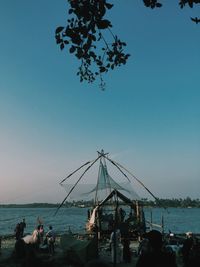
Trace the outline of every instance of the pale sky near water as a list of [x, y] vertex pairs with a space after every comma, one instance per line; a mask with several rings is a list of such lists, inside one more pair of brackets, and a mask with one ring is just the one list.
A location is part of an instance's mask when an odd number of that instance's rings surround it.
[[[164, 198], [183, 197], [199, 198], [200, 178], [200, 77], [199, 73], [200, 51], [200, 25], [190, 22], [190, 16], [200, 16], [200, 8], [180, 10], [176, 1], [169, 1], [159, 10], [151, 10], [144, 7], [141, 1], [110, 1], [116, 4], [110, 12], [114, 32], [127, 42], [127, 51], [131, 56], [126, 66], [106, 75], [107, 89], [103, 92], [99, 89], [98, 82], [91, 85], [80, 83], [76, 75], [78, 62], [66, 52], [61, 52], [54, 39], [55, 27], [65, 25], [67, 10], [66, 1], [46, 0], [39, 1], [28, 0], [3, 0], [0, 6], [0, 31], [1, 35], [0, 50], [0, 186], [0, 203], [61, 202], [66, 193], [58, 184], [63, 178], [86, 161], [94, 159], [97, 155], [96, 151], [102, 149], [136, 175], [156, 196]], [[84, 183], [96, 181], [97, 173], [95, 168], [83, 181]], [[135, 185], [141, 196], [149, 196]]]

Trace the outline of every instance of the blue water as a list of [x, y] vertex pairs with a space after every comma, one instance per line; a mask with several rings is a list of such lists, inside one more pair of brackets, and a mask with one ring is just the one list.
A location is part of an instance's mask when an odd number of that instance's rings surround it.
[[[54, 228], [57, 233], [61, 233], [68, 230], [69, 226], [73, 232], [84, 232], [85, 226], [87, 219], [87, 208], [78, 208], [75, 207], [71, 208], [64, 208], [59, 210], [58, 214], [54, 217], [55, 209], [53, 208], [0, 208], [0, 235], [14, 234], [15, 225], [19, 222], [24, 218], [26, 219], [27, 226], [24, 233], [30, 233], [34, 230], [38, 223], [37, 221], [38, 215], [43, 222], [44, 226], [47, 230], [49, 225], [53, 225]], [[164, 220], [164, 231], [166, 232], [170, 231], [176, 233], [184, 233], [190, 231], [194, 233], [200, 233], [200, 209], [196, 208], [169, 208], [166, 210], [162, 208], [156, 208], [152, 209], [148, 208], [144, 210], [145, 212], [145, 218], [150, 222], [151, 212], [152, 211], [153, 222], [157, 224], [161, 224], [161, 217], [163, 214]]]
[[[153, 222], [159, 224], [161, 224], [161, 218], [163, 214], [164, 222], [164, 232], [168, 233], [170, 229], [171, 232], [178, 233], [185, 233], [189, 231], [193, 232], [194, 233], [200, 233], [200, 209], [196, 208], [170, 208], [166, 209], [160, 208], [153, 208], [152, 211]], [[151, 214], [150, 209], [146, 209], [145, 212], [145, 216], [146, 220], [150, 220], [150, 219]]]
[[25, 218], [26, 222], [26, 226], [25, 233], [32, 233], [35, 228], [38, 224], [37, 218], [39, 217], [47, 231], [49, 225], [53, 226], [57, 233], [60, 233], [68, 230], [70, 226], [72, 231], [77, 232], [81, 232], [84, 230], [87, 218], [87, 209], [83, 208], [70, 208], [60, 209], [56, 216], [54, 216], [56, 209], [52, 208], [0, 208], [0, 235], [13, 234], [16, 224]]

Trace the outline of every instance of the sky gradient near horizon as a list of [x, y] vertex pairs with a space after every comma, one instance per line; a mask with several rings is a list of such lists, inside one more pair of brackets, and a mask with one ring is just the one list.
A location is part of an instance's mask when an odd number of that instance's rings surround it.
[[[200, 8], [180, 10], [177, 1], [164, 2], [163, 8], [155, 10], [145, 8], [141, 1], [124, 0], [115, 2], [113, 9], [108, 12], [113, 25], [113, 32], [119, 35], [127, 44], [126, 52], [131, 54], [127, 65], [107, 74], [105, 78], [107, 84], [105, 92], [100, 90], [97, 82], [91, 85], [80, 83], [76, 74], [78, 62], [65, 50], [61, 52], [54, 39], [54, 32], [57, 26], [65, 25], [67, 17], [67, 4], [65, 0], [19, 1], [6, 0], [1, 2], [0, 17], [0, 30], [1, 34], [0, 51], [0, 178], [0, 203], [57, 202], [61, 202], [65, 194], [59, 183], [65, 176], [85, 162], [98, 156], [96, 151], [103, 149], [110, 153], [110, 157], [123, 164], [139, 178], [157, 196], [163, 198], [174, 198], [183, 197], [199, 198], [200, 178], [200, 78], [199, 73], [200, 45], [200, 25], [191, 22], [190, 17], [200, 15]], [[96, 180], [97, 173], [93, 170], [83, 182], [90, 183]], [[137, 188], [142, 196], [148, 196]]]

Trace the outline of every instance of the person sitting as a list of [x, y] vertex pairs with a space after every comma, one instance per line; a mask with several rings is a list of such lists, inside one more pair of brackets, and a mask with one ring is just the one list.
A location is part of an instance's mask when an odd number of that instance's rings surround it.
[[52, 226], [49, 226], [49, 230], [46, 235], [47, 239], [47, 243], [50, 255], [53, 255], [55, 251], [54, 250], [55, 237], [55, 233]]
[[137, 267], [161, 266], [164, 267], [177, 267], [175, 255], [169, 252], [164, 248], [162, 240], [162, 235], [159, 231], [155, 230], [153, 230], [146, 234], [146, 238], [147, 238], [149, 243], [148, 250], [141, 253], [137, 261], [136, 266]]

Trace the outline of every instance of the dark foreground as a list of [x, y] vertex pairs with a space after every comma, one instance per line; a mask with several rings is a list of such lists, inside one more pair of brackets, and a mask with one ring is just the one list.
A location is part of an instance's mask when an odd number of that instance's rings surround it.
[[[12, 237], [2, 239], [2, 244], [0, 252], [0, 267], [37, 267], [35, 266], [44, 267], [65, 267], [69, 266], [78, 267], [85, 266], [76, 263], [76, 261], [72, 262], [68, 259], [63, 251], [60, 246], [60, 238], [58, 237], [56, 241], [55, 247], [55, 251], [54, 255], [50, 255], [47, 251], [39, 251], [35, 252], [35, 250], [30, 250], [23, 258], [19, 258], [16, 254], [15, 249], [15, 239]], [[131, 263], [117, 263], [117, 266], [122, 267], [133, 267], [136, 265], [137, 257], [138, 242], [131, 242]], [[100, 248], [100, 258], [106, 262], [107, 262], [108, 266], [114, 266], [111, 262], [111, 257], [108, 245], [104, 244]], [[183, 267], [181, 255], [177, 255], [177, 263], [178, 267]]]

